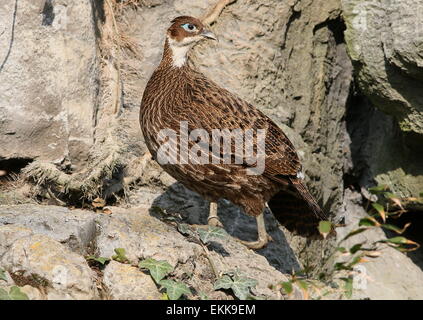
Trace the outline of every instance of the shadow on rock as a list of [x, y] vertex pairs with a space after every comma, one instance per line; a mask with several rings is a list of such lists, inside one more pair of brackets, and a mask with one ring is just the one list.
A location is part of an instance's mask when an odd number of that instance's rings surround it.
[[[170, 214], [179, 214], [185, 223], [192, 224], [206, 225], [209, 208], [209, 203], [199, 195], [187, 189], [181, 183], [175, 183], [168, 188], [166, 192], [155, 198], [151, 207], [152, 208], [158, 207], [165, 210]], [[255, 252], [265, 257], [271, 266], [283, 273], [290, 273], [301, 269], [300, 265], [284, 234], [280, 229], [278, 223], [271, 213], [266, 210], [265, 215], [266, 227], [268, 232], [274, 240], [261, 250]], [[218, 214], [220, 219], [229, 235], [236, 238], [247, 241], [253, 241], [257, 239], [257, 230], [256, 219], [245, 214], [241, 209], [225, 199], [221, 199], [218, 204]], [[222, 246], [215, 248], [212, 243], [211, 249], [223, 255], [228, 254]], [[150, 215], [157, 215], [154, 209], [150, 209]]]

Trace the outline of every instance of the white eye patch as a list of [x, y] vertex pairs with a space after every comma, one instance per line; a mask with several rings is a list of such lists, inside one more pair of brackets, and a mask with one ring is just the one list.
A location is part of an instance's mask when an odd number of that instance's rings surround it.
[[197, 31], [197, 27], [194, 25], [190, 23], [187, 23], [180, 26], [185, 30], [189, 32], [193, 32]]

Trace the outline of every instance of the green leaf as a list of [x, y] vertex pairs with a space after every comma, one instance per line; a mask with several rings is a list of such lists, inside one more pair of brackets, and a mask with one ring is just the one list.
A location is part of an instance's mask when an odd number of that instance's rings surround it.
[[125, 263], [129, 262], [129, 260], [126, 256], [126, 250], [122, 248], [117, 248], [113, 251], [117, 254], [112, 256], [112, 259], [118, 262]]
[[170, 300], [178, 300], [181, 296], [185, 294], [186, 295], [192, 294], [190, 289], [183, 283], [178, 281], [178, 282], [171, 280], [161, 280], [159, 284], [165, 288], [166, 288], [166, 292]]
[[0, 268], [0, 280], [2, 280], [7, 281], [6, 272], [4, 269]]
[[224, 275], [219, 279], [215, 282], [214, 287], [215, 290], [222, 289], [231, 289], [236, 297], [241, 300], [246, 300], [250, 296], [250, 292], [251, 288], [253, 288], [257, 285], [257, 281], [253, 279], [245, 277], [236, 274], [232, 276], [232, 277], [228, 275]]
[[101, 264], [102, 265], [104, 265], [111, 260], [110, 258], [102, 257], [89, 256], [85, 259], [97, 262]]
[[391, 199], [396, 198], [399, 197], [394, 194], [389, 192], [385, 192], [384, 195], [386, 198]]
[[347, 263], [339, 262], [337, 264], [336, 262], [334, 266], [336, 271], [337, 269], [338, 271], [343, 270], [351, 270], [353, 269], [345, 264]]
[[10, 300], [10, 298], [8, 292], [1, 288], [0, 289], [0, 301], [5, 300]]
[[15, 286], [12, 286], [8, 294], [6, 290], [0, 288], [0, 300], [29, 300], [29, 298], [25, 293], [21, 291], [19, 287]]
[[325, 239], [330, 232], [331, 232], [332, 228], [332, 223], [329, 221], [320, 221], [319, 224], [319, 231], [323, 236]]
[[363, 232], [369, 229], [365, 228], [359, 228], [357, 229], [352, 231], [348, 234], [346, 234], [348, 235], [341, 240], [344, 241], [353, 236]]
[[363, 257], [364, 256], [360, 255], [356, 257], [349, 263], [349, 265], [347, 266], [352, 267], [359, 263], [363, 262]]
[[419, 244], [404, 237], [398, 236], [399, 237], [394, 237], [389, 239], [377, 241], [383, 243], [387, 243], [398, 250], [404, 252], [417, 250], [420, 246]]
[[150, 258], [144, 260], [139, 263], [139, 267], [143, 269], [148, 269], [150, 273], [150, 274], [155, 281], [156, 283], [160, 283], [161, 280], [168, 274], [174, 270], [174, 268], [166, 261], [158, 261], [154, 259]]
[[386, 242], [397, 244], [409, 244], [409, 240], [407, 238], [399, 236], [400, 237], [394, 237], [386, 240]]
[[207, 244], [210, 240], [217, 239], [223, 239], [227, 237], [227, 234], [225, 230], [221, 228], [212, 226], [210, 226], [206, 229], [198, 229], [197, 231], [201, 240], [204, 244]]
[[231, 289], [233, 284], [233, 281], [230, 276], [226, 275], [224, 275], [221, 277], [215, 282], [214, 287], [215, 290], [222, 289]]
[[163, 293], [161, 297], [161, 300], [170, 300], [168, 295], [166, 294], [168, 293]]
[[293, 286], [291, 282], [289, 280], [288, 282], [284, 282], [281, 284], [283, 289], [288, 295], [292, 294], [293, 290]]
[[362, 218], [359, 222], [359, 226], [362, 227], [362, 226], [367, 227], [372, 227], [379, 226], [379, 224], [375, 219], [371, 217], [366, 217], [368, 218]]
[[347, 253], [348, 252], [345, 247], [338, 247], [335, 249], [339, 252], [343, 253]]
[[369, 191], [370, 192], [374, 194], [381, 193], [387, 191], [389, 189], [388, 186], [384, 185], [380, 185], [378, 186], [372, 187], [368, 189]]
[[363, 245], [363, 243], [358, 243], [360, 244], [357, 244], [350, 248], [350, 250], [349, 250], [351, 254], [354, 254], [360, 250], [361, 250], [361, 249]]
[[372, 207], [377, 211], [383, 220], [384, 222], [386, 219], [386, 213], [383, 206], [381, 204], [377, 203], [372, 203]]
[[181, 234], [189, 236], [194, 236], [195, 234], [194, 232], [188, 224], [178, 224], [177, 227], [177, 229]]
[[15, 286], [14, 286], [10, 288], [9, 296], [10, 296], [12, 300], [29, 300], [28, 296], [23, 292], [21, 291], [19, 287]]
[[384, 224], [383, 223], [382, 228], [396, 232], [398, 234], [402, 234], [411, 224], [412, 223], [407, 223], [402, 229], [394, 225], [388, 224]]
[[300, 288], [304, 290], [307, 290], [308, 288], [308, 283], [306, 281], [302, 280], [298, 280], [297, 282]]
[[345, 294], [348, 299], [351, 299], [353, 292], [353, 278], [351, 277], [347, 278], [340, 278], [345, 282], [344, 286]]

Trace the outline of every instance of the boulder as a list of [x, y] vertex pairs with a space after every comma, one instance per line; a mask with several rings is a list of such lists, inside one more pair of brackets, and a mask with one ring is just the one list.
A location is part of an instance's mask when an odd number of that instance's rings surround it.
[[393, 1], [383, 0], [342, 0], [343, 15], [346, 25], [345, 38], [349, 54], [355, 67], [356, 79], [361, 93], [367, 97], [371, 104], [385, 114], [378, 113], [365, 106], [352, 105], [351, 108], [359, 108], [362, 114], [360, 126], [364, 124], [366, 132], [361, 134], [361, 142], [357, 142], [356, 149], [365, 149], [361, 158], [366, 157], [366, 166], [370, 167], [371, 177], [381, 184], [386, 184], [396, 193], [404, 197], [417, 196], [423, 189], [423, 159], [422, 155], [423, 135], [423, 99], [421, 93], [423, 75], [422, 36], [423, 3], [419, 0]]
[[[288, 279], [284, 272], [277, 269], [277, 264], [269, 259], [265, 253], [257, 253], [247, 248], [230, 235], [212, 242], [207, 248], [191, 238], [179, 232], [174, 220], [159, 219], [148, 207], [143, 206], [131, 208], [109, 207], [111, 214], [97, 214], [82, 210], [72, 210], [55, 206], [32, 206], [33, 223], [29, 223], [28, 205], [20, 206], [0, 206], [0, 267], [7, 272], [7, 281], [0, 280], [0, 286], [31, 286], [24, 291], [29, 293], [31, 299], [160, 299], [161, 293], [149, 275], [138, 268], [139, 261], [149, 258], [166, 261], [174, 267], [172, 278], [186, 283], [193, 290], [190, 299], [200, 299], [200, 292], [212, 299], [232, 299], [231, 295], [221, 291], [215, 291], [213, 285], [221, 274], [238, 270], [243, 276], [257, 280], [257, 286], [253, 290], [253, 294], [266, 298], [283, 298], [276, 289], [271, 287]], [[123, 248], [129, 261], [123, 263], [111, 260], [103, 269], [91, 263], [91, 270], [87, 263], [86, 256], [112, 258], [117, 248]], [[86, 242], [86, 226], [93, 223], [94, 216], [95, 230], [90, 235], [90, 241]], [[296, 296], [299, 300], [302, 296], [299, 291]], [[56, 219], [52, 219], [52, 213], [56, 213]], [[68, 232], [63, 231], [68, 227]]]
[[66, 159], [77, 165], [82, 161], [86, 160], [88, 151], [93, 143], [93, 133], [98, 85], [98, 65], [95, 27], [93, 23], [92, 0], [83, 0], [78, 2], [66, 0], [36, 0], [34, 1], [6, 1], [0, 5], [0, 45], [2, 49], [0, 55], [0, 154], [0, 160], [15, 159], [30, 159], [46, 160], [59, 164]]
[[46, 298], [54, 300], [73, 299], [81, 300], [86, 299], [94, 299], [98, 296], [94, 279], [94, 274], [83, 257], [73, 252], [68, 248], [56, 241], [46, 236], [38, 234], [18, 239], [12, 244], [7, 252], [2, 252], [1, 255], [0, 265], [11, 275], [17, 285], [22, 286], [28, 285], [44, 290]]

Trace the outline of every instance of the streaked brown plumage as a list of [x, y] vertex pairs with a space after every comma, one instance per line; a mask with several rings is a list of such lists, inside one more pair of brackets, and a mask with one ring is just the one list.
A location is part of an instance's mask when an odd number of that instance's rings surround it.
[[[245, 160], [243, 164], [172, 164], [162, 165], [165, 171], [187, 187], [214, 203], [221, 198], [227, 199], [243, 208], [247, 214], [256, 217], [261, 215], [267, 203], [278, 221], [290, 230], [304, 236], [318, 235], [317, 223], [327, 218], [305, 186], [299, 175], [302, 168], [293, 145], [279, 127], [270, 119], [252, 105], [214, 83], [199, 72], [188, 66], [179, 51], [188, 51], [191, 46], [202, 38], [213, 38], [200, 21], [191, 17], [179, 17], [172, 21], [172, 25], [168, 30], [162, 61], [149, 80], [142, 99], [140, 114], [140, 123], [146, 143], [154, 159], [160, 146], [157, 135], [161, 129], [171, 128], [178, 132], [181, 121], [188, 121], [189, 132], [200, 127], [210, 133], [214, 129], [266, 129], [265, 152], [266, 152], [264, 173], [260, 175], [247, 175], [246, 170], [249, 166]], [[195, 26], [195, 32], [187, 29], [187, 23]]]

